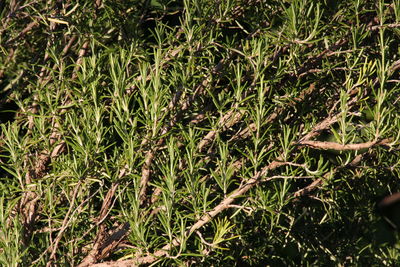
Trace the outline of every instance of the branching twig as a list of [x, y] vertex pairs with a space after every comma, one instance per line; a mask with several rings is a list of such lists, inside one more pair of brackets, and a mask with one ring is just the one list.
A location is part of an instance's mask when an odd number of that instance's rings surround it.
[[92, 250], [85, 258], [77, 267], [83, 267], [92, 266], [98, 260], [106, 257], [110, 253], [114, 250], [122, 239], [126, 236], [129, 230], [129, 223], [124, 223], [116, 228], [107, 238], [105, 232], [100, 236], [98, 235], [99, 239], [95, 243]]
[[57, 235], [53, 243], [49, 248], [52, 248], [49, 260], [46, 265], [46, 266], [50, 266], [52, 265], [52, 261], [55, 259], [55, 255], [57, 251], [59, 242], [60, 241], [62, 237], [64, 232], [68, 226], [70, 215], [74, 208], [74, 203], [77, 196], [78, 190], [80, 187], [82, 181], [80, 180], [75, 187], [73, 193], [69, 208], [65, 216], [62, 224], [61, 229]]
[[[24, 237], [25, 243], [30, 238], [32, 231], [32, 227], [35, 222], [38, 205], [39, 197], [35, 191], [36, 185], [27, 190], [23, 195], [19, 204], [19, 213], [22, 215], [24, 227]], [[65, 148], [65, 141], [62, 141], [54, 147], [51, 153], [45, 149], [39, 155], [36, 159], [35, 167], [27, 172], [25, 179], [25, 185], [27, 186], [32, 184], [34, 180], [43, 177], [46, 169], [51, 160], [61, 154]], [[54, 116], [52, 119], [52, 131], [49, 142], [53, 146], [57, 141], [61, 139], [61, 135], [59, 131], [60, 126], [58, 121]], [[33, 115], [28, 115], [28, 129], [31, 130], [34, 126]], [[36, 114], [38, 110], [38, 106], [35, 101], [30, 109], [30, 114]], [[70, 46], [64, 48], [65, 53], [67, 52]], [[80, 53], [80, 58], [83, 57], [84, 53]], [[69, 101], [67, 96], [64, 104]], [[64, 109], [60, 111], [61, 115], [65, 110]]]
[[[295, 192], [293, 195], [296, 198], [303, 196], [308, 194], [322, 185], [324, 180], [326, 180], [334, 173], [341, 168], [339, 167], [337, 167], [331, 171], [327, 172], [322, 178], [319, 178], [317, 179], [307, 186]], [[349, 163], [349, 166], [355, 166], [360, 162], [362, 158], [362, 154], [358, 155]]]
[[[166, 126], [164, 126], [161, 132], [161, 136], [165, 135], [171, 128], [175, 126], [181, 116], [182, 116], [183, 112], [187, 110], [198, 96], [204, 94], [205, 90], [209, 85], [211, 81], [208, 76], [201, 84], [197, 86], [195, 92], [190, 96], [186, 100], [182, 105], [180, 110], [176, 113]], [[145, 162], [142, 168], [142, 174], [140, 184], [140, 199], [142, 206], [146, 199], [147, 185], [149, 181], [150, 177], [150, 170], [153, 159], [158, 147], [162, 145], [164, 141], [164, 138], [161, 138], [154, 147], [153, 147], [146, 153], [145, 158]], [[221, 59], [211, 72], [213, 75], [220, 74], [226, 63], [227, 59]]]
[[[194, 93], [184, 100], [179, 110], [173, 117], [162, 129], [160, 136], [164, 136], [168, 131], [174, 127], [185, 111], [189, 109], [192, 104], [199, 96], [204, 94], [206, 90], [210, 85], [212, 76], [220, 76], [223, 70], [230, 62], [237, 53], [231, 50], [230, 51], [226, 58], [221, 59], [215, 67], [211, 71], [209, 75], [198, 85], [194, 91]], [[146, 199], [147, 185], [149, 181], [150, 177], [150, 170], [153, 159], [158, 147], [162, 145], [164, 141], [164, 138], [161, 138], [156, 145], [151, 148], [145, 155], [145, 162], [142, 168], [142, 175], [140, 183], [140, 197], [141, 205], [143, 205]], [[257, 30], [247, 36], [246, 39], [250, 39], [257, 35], [261, 31]], [[177, 101], [178, 97], [174, 96], [172, 100], [168, 107], [170, 108], [174, 106], [173, 102]], [[238, 115], [234, 114], [232, 115], [237, 119]], [[181, 93], [182, 92], [178, 91], [177, 93], [180, 97]], [[210, 135], [214, 135], [212, 132]], [[240, 44], [239, 50], [241, 46]]]
[[[103, 201], [102, 207], [99, 216], [94, 220], [99, 227], [92, 250], [88, 254], [82, 261], [79, 265], [81, 267], [87, 266], [96, 262], [104, 258], [117, 246], [124, 236], [128, 233], [129, 229], [129, 223], [122, 224], [110, 235], [107, 234], [105, 225], [103, 222], [113, 207], [116, 200], [112, 201], [113, 197], [115, 200], [115, 193], [120, 183], [118, 182], [112, 184], [111, 188], [108, 191]], [[119, 178], [123, 178], [126, 174], [127, 168], [123, 168], [119, 174]]]

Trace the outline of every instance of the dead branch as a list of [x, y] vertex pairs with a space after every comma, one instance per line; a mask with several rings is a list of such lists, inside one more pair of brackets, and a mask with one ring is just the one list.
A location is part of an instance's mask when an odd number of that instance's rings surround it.
[[112, 209], [113, 205], [112, 206], [114, 196], [119, 184], [118, 182], [111, 184], [111, 187], [108, 191], [103, 201], [99, 216], [95, 220], [96, 224], [98, 224], [102, 223]]
[[124, 237], [128, 234], [129, 230], [129, 223], [124, 223], [116, 228], [107, 238], [105, 235], [99, 236], [100, 240], [96, 240], [93, 248], [89, 254], [77, 267], [97, 266], [94, 263], [97, 261], [102, 259], [108, 256], [117, 246]]
[[400, 23], [390, 23], [392, 24], [376, 25], [370, 26], [367, 28], [371, 31], [375, 31], [380, 29], [393, 28], [398, 28], [400, 27]]
[[64, 232], [68, 226], [70, 215], [74, 208], [74, 203], [77, 196], [78, 190], [79, 189], [81, 184], [81, 179], [77, 184], [74, 189], [73, 194], [71, 201], [70, 206], [65, 216], [62, 224], [61, 229], [58, 233], [56, 238], [52, 245], [48, 248], [51, 248], [51, 253], [49, 259], [49, 260], [46, 265], [47, 266], [51, 266], [53, 261], [55, 260], [55, 255], [58, 248], [59, 241], [60, 241], [62, 237]]
[[[103, 222], [109, 213], [112, 209], [115, 202], [111, 200], [115, 199], [115, 193], [120, 183], [118, 182], [112, 184], [105, 197], [103, 201], [101, 209], [98, 217], [94, 220], [99, 227], [92, 250], [88, 254], [82, 261], [78, 266], [82, 267], [87, 266], [96, 262], [106, 257], [117, 247], [121, 240], [125, 237], [129, 230], [129, 223], [122, 224], [115, 229], [111, 235], [107, 235], [106, 227]], [[126, 175], [127, 169], [125, 166], [119, 173], [119, 179]]]
[[333, 142], [311, 141], [310, 140], [304, 141], [299, 142], [297, 145], [311, 147], [315, 149], [330, 150], [343, 151], [356, 150], [367, 149], [372, 147], [378, 144], [386, 144], [390, 143], [390, 139], [385, 139], [383, 140], [371, 141], [363, 143], [355, 144], [341, 144]]

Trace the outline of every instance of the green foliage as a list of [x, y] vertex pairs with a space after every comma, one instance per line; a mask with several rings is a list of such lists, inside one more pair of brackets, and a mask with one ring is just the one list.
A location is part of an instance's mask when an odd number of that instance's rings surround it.
[[205, 1], [194, 0], [86, 1], [3, 1], [0, 5], [0, 121], [1, 125], [0, 170], [0, 264], [6, 266], [87, 266], [91, 263], [120, 260], [128, 264], [256, 266], [393, 266], [399, 262], [399, 234], [392, 230], [375, 210], [376, 201], [399, 190], [399, 146], [400, 132], [399, 41], [400, 1], [316, 1], [312, 0], [268, 1], [249, 0]]

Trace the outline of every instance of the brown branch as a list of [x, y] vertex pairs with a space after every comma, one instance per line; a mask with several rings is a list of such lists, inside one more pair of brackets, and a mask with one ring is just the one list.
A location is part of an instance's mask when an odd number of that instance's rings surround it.
[[[237, 160], [229, 166], [233, 167], [233, 171], [232, 176], [234, 176], [244, 164], [245, 159], [241, 159]], [[162, 189], [160, 188], [156, 188], [152, 194], [151, 202], [149, 203], [154, 204], [159, 198], [160, 193], [161, 195]], [[159, 212], [162, 208], [163, 207], [157, 207], [151, 211], [149, 216], [153, 216]], [[209, 177], [209, 175], [206, 175], [199, 179], [200, 183], [204, 183]], [[210, 160], [210, 156], [204, 157], [206, 158], [201, 159], [202, 163]], [[273, 147], [271, 143], [267, 150], [269, 150]], [[216, 172], [220, 171], [220, 167], [216, 167], [218, 168], [214, 171]], [[180, 167], [180, 171], [183, 171], [183, 167], [182, 170]]]
[[[40, 83], [45, 83], [45, 81], [50, 81], [51, 77], [48, 70], [46, 74], [46, 72], [47, 68], [44, 66], [47, 61], [49, 57], [48, 53], [46, 51], [43, 62], [43, 66], [40, 71], [39, 75], [40, 79]], [[74, 34], [69, 40], [67, 44], [63, 49], [62, 54], [61, 52], [61, 57], [65, 56], [68, 52], [71, 47], [77, 38], [76, 34], [75, 36]], [[56, 64], [54, 64], [52, 68], [52, 70], [56, 70], [59, 66]], [[51, 44], [50, 40], [47, 45], [50, 46]], [[47, 74], [46, 76], [44, 75]]]
[[[258, 172], [244, 184], [234, 191], [219, 204], [211, 211], [202, 216], [202, 218], [195, 223], [186, 233], [187, 236], [191, 235], [193, 232], [200, 228], [208, 222], [222, 211], [230, 207], [231, 203], [237, 198], [245, 194], [249, 190], [261, 181], [261, 178], [266, 175], [267, 172], [275, 169], [287, 163], [280, 161], [274, 161], [268, 165]], [[179, 246], [180, 243], [178, 239], [174, 239], [171, 244], [166, 245], [161, 249], [157, 251], [152, 255], [150, 255], [133, 260], [126, 261], [126, 262], [122, 264], [146, 264], [151, 263], [157, 260], [157, 258], [167, 255], [170, 249], [175, 246]], [[309, 187], [295, 193], [296, 197], [307, 193], [321, 184], [323, 180], [319, 179], [312, 183]], [[358, 163], [361, 159], [361, 155], [358, 155], [349, 165], [354, 165]], [[267, 181], [277, 178], [275, 176], [264, 179]], [[327, 177], [330, 175], [330, 172], [324, 175]], [[120, 265], [123, 266], [128, 266], [126, 265]]]
[[[115, 199], [115, 193], [120, 183], [118, 182], [112, 184], [105, 197], [103, 201], [101, 209], [98, 218], [95, 219], [96, 225], [100, 226], [99, 227], [92, 250], [88, 254], [82, 261], [78, 266], [82, 267], [87, 266], [96, 262], [108, 256], [120, 242], [127, 234], [129, 230], [129, 223], [122, 224], [115, 229], [112, 234], [108, 235], [105, 224], [103, 223], [105, 219], [108, 215], [114, 204], [116, 202], [111, 200]], [[119, 174], [119, 179], [126, 175], [127, 169], [126, 167], [121, 170]]]
[[[303, 141], [308, 141], [317, 136], [324, 130], [329, 129], [330, 125], [331, 125], [337, 122], [340, 115], [340, 113], [335, 114], [337, 115], [330, 115], [322, 121], [313, 127], [312, 130], [299, 140], [298, 143], [305, 142]], [[358, 88], [355, 88], [349, 92], [349, 96], [354, 96], [347, 103], [348, 106], [351, 107], [357, 102], [358, 98], [357, 99]], [[330, 111], [329, 113], [332, 114], [340, 102], [340, 100], [338, 100], [333, 106]]]
[[69, 217], [74, 208], [74, 203], [77, 196], [78, 190], [81, 184], [81, 179], [77, 184], [74, 189], [72, 198], [70, 204], [70, 206], [64, 218], [61, 229], [57, 235], [56, 239], [53, 243], [48, 249], [52, 248], [49, 260], [46, 265], [48, 267], [52, 265], [52, 263], [55, 259], [55, 255], [58, 248], [59, 241], [60, 241], [62, 237], [64, 232], [67, 228], [68, 227]]
[[[316, 91], [316, 87], [314, 83], [312, 83], [307, 89], [301, 92], [299, 96], [290, 101], [287, 105], [283, 107], [279, 107], [272, 113], [266, 118], [265, 123], [267, 124], [272, 122], [273, 121], [281, 114], [290, 107], [294, 107], [297, 103], [299, 103], [306, 100], [305, 99]], [[251, 124], [234, 136], [232, 137], [230, 141], [238, 139], [248, 138], [251, 134], [251, 133], [257, 130], [257, 127], [255, 123], [251, 123]]]
[[[323, 181], [327, 179], [331, 174], [332, 173], [336, 172], [338, 169], [343, 168], [349, 166], [356, 166], [361, 162], [362, 156], [364, 154], [358, 154], [348, 165], [336, 168], [331, 172], [325, 174], [323, 177], [316, 180], [309, 185], [297, 191], [292, 195], [297, 198], [298, 197], [306, 195], [310, 193], [320, 187], [323, 183]], [[374, 144], [370, 147], [377, 145], [388, 145], [391, 141], [391, 139], [385, 139], [378, 141], [374, 142]], [[372, 143], [370, 142], [366, 142], [368, 143], [363, 143], [365, 144]], [[367, 148], [369, 147], [365, 147], [363, 148]]]
[[10, 49], [10, 50], [8, 54], [8, 55], [4, 61], [2, 65], [3, 65], [1, 70], [0, 71], [0, 79], [2, 79], [4, 75], [5, 69], [6, 69], [8, 64], [11, 60], [13, 57], [15, 53], [15, 49], [11, 48]]
[[45, 175], [47, 167], [51, 160], [51, 159], [56, 157], [63, 152], [65, 144], [61, 143], [55, 147], [50, 155], [47, 150], [42, 151], [40, 155], [37, 156], [36, 160], [35, 167], [27, 172], [25, 178], [25, 186], [28, 187], [29, 185], [29, 190], [24, 192], [18, 206], [19, 214], [21, 214], [22, 219], [24, 227], [24, 243], [29, 240], [33, 229], [32, 228], [36, 221], [37, 210], [40, 197], [35, 191], [36, 187], [33, 183], [33, 181], [42, 177]]
[[[13, 13], [19, 8], [19, 4], [22, 4], [18, 1], [14, 1], [16, 0], [9, 2], [9, 11], [7, 15], [3, 17], [2, 21], [2, 28], [0, 31], [0, 35], [4, 34], [3, 33], [8, 27], [10, 21], [13, 16]], [[3, 10], [3, 11], [5, 15], [5, 10]]]
[[151, 166], [154, 156], [155, 150], [153, 149], [147, 152], [145, 156], [145, 161], [142, 167], [142, 174], [140, 182], [140, 192], [139, 194], [140, 204], [142, 204], [146, 201], [147, 195], [146, 197], [147, 185], [148, 184], [150, 177], [150, 170]]
[[297, 191], [292, 195], [297, 198], [301, 196], [303, 196], [310, 193], [311, 192], [315, 189], [322, 185], [324, 180], [326, 180], [326, 176], [329, 176], [330, 174], [330, 172], [323, 176], [325, 178], [319, 178], [317, 179], [307, 186]]
[[[195, 231], [207, 223], [222, 211], [230, 207], [232, 202], [238, 197], [243, 195], [260, 181], [260, 178], [265, 175], [268, 170], [276, 168], [285, 164], [285, 163], [279, 161], [275, 161], [261, 170], [263, 171], [258, 172], [241, 186], [235, 190], [211, 211], [207, 213], [188, 230], [186, 234], [190, 235]], [[152, 255], [147, 255], [147, 256], [131, 260], [118, 262], [97, 264], [92, 266], [132, 266], [138, 264], [142, 264], [151, 263], [157, 260], [157, 258], [168, 255], [168, 250], [176, 246], [180, 246], [180, 241], [178, 239], [174, 239], [171, 243], [165, 246], [161, 249], [157, 251]], [[314, 65], [321, 61], [325, 55], [331, 52], [331, 49], [339, 48], [348, 42], [347, 40], [340, 40], [335, 45], [312, 58], [304, 64], [302, 68], [297, 72], [295, 76], [300, 75], [305, 72], [306, 72], [309, 65]], [[321, 129], [325, 129], [335, 122], [337, 122], [335, 118], [328, 117], [322, 123], [318, 124], [319, 128], [315, 127], [310, 135], [305, 136], [302, 140], [306, 140], [318, 134]], [[149, 174], [149, 168], [154, 157], [154, 153], [150, 152], [150, 159], [146, 169], [145, 168], [146, 175]], [[278, 115], [277, 111], [275, 114], [271, 114], [269, 118], [270, 120], [274, 120]], [[211, 133], [209, 138], [207, 140], [213, 139], [216, 133]], [[187, 106], [184, 103], [183, 107], [190, 106], [190, 99]], [[141, 193], [145, 194], [145, 188]], [[146, 185], [148, 180], [142, 185]], [[249, 127], [250, 129], [256, 127]], [[173, 123], [169, 125], [175, 125]], [[204, 145], [200, 146], [204, 148]]]
[[[34, 225], [36, 221], [37, 209], [38, 202], [40, 198], [38, 194], [35, 191], [36, 187], [33, 183], [34, 180], [42, 177], [45, 175], [46, 167], [50, 160], [50, 158], [46, 150], [42, 152], [42, 153], [36, 156], [36, 160], [34, 168], [30, 167], [25, 176], [25, 186], [27, 187], [30, 185], [29, 189], [24, 192], [18, 205], [18, 211], [22, 218], [23, 226], [24, 224], [23, 233], [23, 242], [26, 243], [30, 238]], [[25, 159], [25, 164], [29, 164], [28, 162], [28, 158]]]
[[216, 135], [219, 131], [224, 131], [230, 128], [235, 124], [240, 121], [244, 113], [244, 111], [242, 110], [236, 111], [238, 107], [237, 104], [233, 109], [229, 110], [224, 116], [220, 118], [217, 124], [218, 125], [218, 129], [210, 131], [200, 142], [197, 148], [199, 150], [197, 151], [202, 151], [203, 148], [211, 143], [214, 139]]
[[[286, 164], [288, 164], [279, 160], [278, 158], [246, 181], [223, 200], [212, 210], [206, 213], [195, 223], [191, 227], [186, 233], [186, 237], [206, 224], [221, 212], [226, 209], [230, 208], [232, 203], [239, 197], [244, 195], [248, 191], [262, 181], [268, 181], [277, 178], [278, 176], [270, 177], [266, 179], [262, 179], [268, 172]], [[159, 258], [167, 255], [172, 248], [180, 245], [180, 240], [176, 238], [171, 243], [166, 245], [152, 254], [134, 259], [109, 263], [105, 263], [93, 265], [91, 266], [134, 266], [142, 264], [151, 264]], [[314, 127], [311, 132], [316, 133], [322, 129], [327, 128], [337, 120], [329, 117]], [[312, 183], [309, 187], [298, 193], [296, 197], [310, 191], [318, 186], [322, 183], [323, 179], [318, 179]], [[304, 142], [315, 135], [313, 133], [302, 138], [303, 142]], [[357, 157], [358, 160], [361, 157]]]
[[[274, 161], [270, 164], [257, 173], [229, 195], [219, 204], [211, 211], [207, 213], [190, 228], [187, 232], [187, 236], [207, 223], [218, 214], [222, 211], [228, 208], [235, 199], [243, 195], [260, 181], [261, 177], [265, 176], [268, 171], [275, 169], [287, 163], [280, 161], [278, 156], [278, 159]], [[130, 264], [142, 264], [151, 263], [157, 260], [157, 258], [164, 256], [168, 254], [168, 250], [179, 245], [180, 243], [178, 239], [174, 239], [171, 244], [169, 244], [157, 251], [153, 255], [149, 255], [133, 260], [126, 261]], [[315, 135], [322, 130], [328, 128], [332, 124], [337, 121], [337, 119], [328, 117], [320, 123], [314, 126], [311, 132], [314, 134], [309, 134], [302, 138], [304, 142]], [[269, 120], [273, 120], [277, 114], [269, 115]], [[322, 180], [312, 183], [316, 186], [323, 182]], [[312, 87], [309, 92], [311, 92], [315, 89], [314, 86], [309, 86]], [[354, 99], [348, 102], [353, 103]], [[271, 179], [266, 179], [267, 182]], [[308, 94], [305, 93], [303, 97]]]
[[[320, 187], [323, 183], [325, 181], [338, 170], [341, 168], [347, 167], [345, 166], [341, 167], [337, 167], [331, 171], [325, 173], [323, 177], [317, 179], [307, 186], [295, 192], [293, 195], [296, 198], [307, 195], [308, 194]], [[355, 158], [347, 165], [350, 166], [355, 166], [360, 163], [362, 158], [362, 154], [355, 156]]]
[[387, 139], [379, 141], [371, 141], [363, 143], [355, 144], [341, 144], [333, 142], [313, 141], [308, 140], [299, 142], [297, 145], [311, 147], [316, 149], [329, 150], [345, 151], [352, 150], [358, 150], [371, 148], [377, 144], [386, 144], [390, 141]]
[[[75, 214], [76, 213], [80, 214], [84, 209], [81, 208], [91, 199], [100, 191], [100, 188], [99, 188], [92, 194], [83, 201], [73, 210], [72, 214], [69, 219], [67, 223], [67, 225], [69, 224]], [[39, 262], [43, 257], [52, 247], [52, 245], [51, 245], [43, 252], [41, 254], [37, 259], [32, 262], [32, 266]], [[46, 232], [50, 231], [50, 232], [54, 231], [58, 231], [62, 229], [62, 227], [56, 229], [52, 229], [50, 229], [46, 227], [42, 229], [34, 232], [42, 233], [40, 232]], [[67, 242], [69, 243], [73, 242], [71, 241]], [[51, 242], [52, 244], [54, 243], [52, 242]]]
[[99, 224], [104, 221], [104, 220], [107, 216], [112, 208], [113, 199], [116, 191], [119, 185], [119, 182], [117, 182], [112, 184], [110, 189], [108, 191], [103, 201], [99, 216], [95, 220], [96, 224]]
[[22, 37], [28, 32], [39, 25], [38, 21], [35, 20], [30, 23], [15, 37], [5, 42], [6, 46], [7, 45], [17, 40]]
[[[245, 194], [249, 190], [259, 183], [263, 177], [267, 174], [267, 172], [286, 164], [284, 162], [278, 161], [274, 161], [260, 171], [257, 172], [254, 176], [247, 180], [244, 184], [240, 186], [222, 201], [212, 210], [206, 213], [186, 232], [186, 236], [190, 235], [195, 231], [203, 226], [213, 219], [214, 217], [227, 208], [231, 207], [231, 203], [235, 201], [239, 197]], [[171, 243], [166, 245], [162, 248], [158, 250], [153, 254], [131, 260], [120, 261], [111, 264], [119, 264], [117, 265], [110, 265], [113, 266], [134, 266], [142, 264], [149, 264], [155, 261], [160, 257], [168, 255], [168, 251], [173, 248], [180, 245], [180, 241], [176, 237]], [[96, 267], [103, 266], [111, 266], [109, 265], [101, 265], [97, 264], [95, 265], [91, 265]]]
[[[199, 95], [204, 95], [206, 88], [210, 86], [212, 76], [220, 76], [222, 71], [225, 67], [232, 59], [237, 53], [231, 49], [227, 57], [220, 60], [217, 65], [213, 68], [208, 76], [198, 85], [194, 91], [194, 93], [184, 100], [179, 110], [168, 123], [168, 124], [163, 127], [160, 136], [164, 136], [169, 130], [173, 128], [184, 113], [192, 104]], [[164, 142], [164, 138], [161, 138], [156, 145], [151, 148], [145, 155], [145, 163], [142, 168], [142, 174], [140, 184], [140, 194], [139, 196], [141, 205], [143, 205], [147, 197], [147, 185], [150, 179], [150, 170], [153, 159], [158, 149]], [[168, 104], [169, 110], [175, 106], [174, 101], [175, 103], [182, 93], [179, 91], [177, 92], [178, 98], [177, 96], [173, 97], [169, 105]], [[248, 35], [245, 39], [249, 39], [254, 37], [261, 32], [258, 30]], [[239, 50], [241, 46], [240, 44]]]
[[[39, 198], [41, 197], [35, 192], [36, 186], [33, 181], [42, 177], [45, 175], [47, 166], [48, 166], [52, 159], [64, 152], [65, 148], [65, 141], [62, 141], [54, 147], [51, 153], [46, 149], [40, 152], [39, 156], [36, 157], [35, 167], [29, 169], [25, 176], [25, 185], [26, 187], [30, 186], [28, 191], [24, 192], [18, 206], [19, 213], [21, 214], [24, 227], [24, 242], [27, 242], [30, 238], [36, 219]], [[59, 132], [60, 124], [53, 115], [52, 122], [52, 132], [49, 139], [49, 143], [51, 146], [56, 144], [57, 141], [61, 139], [61, 135]], [[28, 130], [31, 131], [34, 126], [33, 114], [38, 113], [38, 106], [35, 100], [29, 111], [32, 115], [28, 115]], [[70, 46], [69, 45], [63, 50], [66, 54]], [[62, 109], [59, 114], [65, 113], [65, 109]], [[69, 101], [68, 96], [63, 104]], [[26, 164], [28, 164], [28, 157], [26, 160]], [[85, 54], [81, 53], [81, 57]]]
[[374, 31], [381, 29], [392, 28], [398, 28], [400, 27], [400, 23], [390, 23], [392, 24], [377, 25], [373, 25], [368, 27], [369, 30]]
[[[145, 162], [142, 168], [142, 174], [140, 184], [140, 197], [141, 205], [143, 205], [147, 197], [147, 185], [150, 179], [150, 170], [155, 154], [159, 147], [163, 144], [165, 139], [161, 138], [145, 155]], [[163, 136], [168, 133], [170, 129], [171, 129], [175, 126], [179, 119], [183, 114], [192, 104], [197, 97], [205, 92], [211, 81], [209, 77], [203, 80], [201, 84], [197, 86], [194, 93], [185, 100], [180, 109], [173, 118], [169, 121], [167, 125], [163, 127], [160, 135]], [[227, 59], [221, 59], [211, 72], [213, 75], [220, 74], [226, 63]]]
[[72, 80], [75, 80], [77, 77], [77, 72], [78, 72], [80, 68], [80, 64], [82, 63], [83, 58], [85, 55], [87, 51], [88, 47], [90, 43], [89, 40], [86, 40], [83, 44], [78, 54], [78, 58], [76, 62], [76, 65], [73, 71], [72, 78]]
[[77, 267], [95, 266], [95, 262], [108, 256], [117, 246], [124, 237], [128, 234], [129, 230], [129, 223], [124, 223], [116, 228], [108, 237], [104, 236], [106, 233], [100, 237], [102, 239], [96, 240], [93, 248], [89, 254]]
[[289, 78], [296, 78], [307, 72], [311, 69], [313, 69], [317, 67], [315, 66], [319, 66], [325, 56], [329, 56], [331, 52], [337, 50], [342, 47], [348, 43], [348, 38], [345, 38], [338, 41], [333, 45], [315, 56], [310, 56], [299, 69], [297, 69], [295, 73], [288, 74]]
[[90, 265], [90, 267], [134, 267], [138, 266], [135, 262], [134, 260], [127, 260], [123, 261], [119, 261], [107, 262], [95, 264]]

